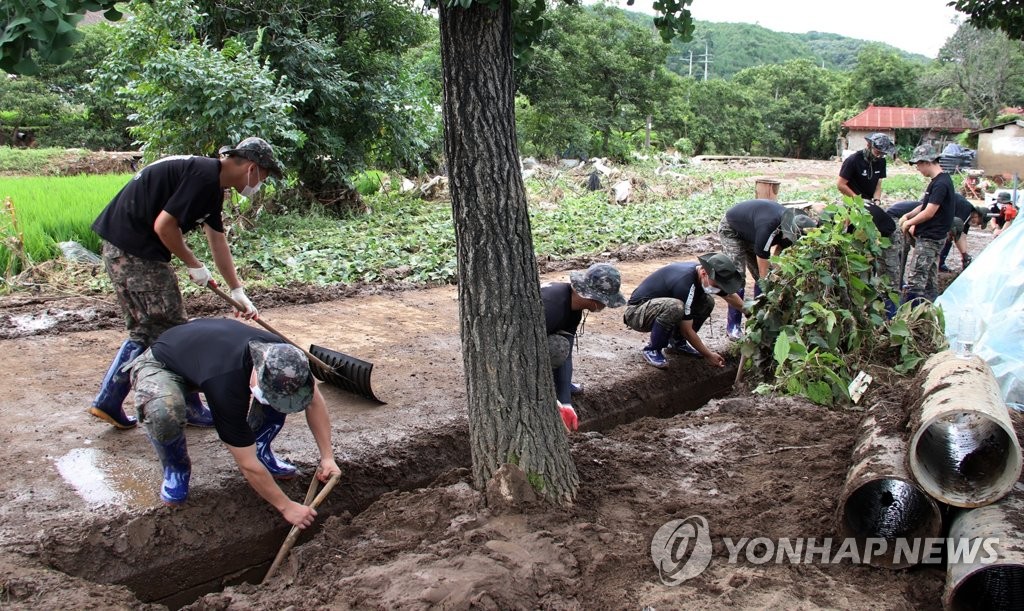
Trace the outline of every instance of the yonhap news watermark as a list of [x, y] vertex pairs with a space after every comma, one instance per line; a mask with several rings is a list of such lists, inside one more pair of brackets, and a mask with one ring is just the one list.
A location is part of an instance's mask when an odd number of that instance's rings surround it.
[[[730, 564], [747, 563], [755, 565], [774, 564], [870, 564], [878, 559], [887, 558], [894, 564], [940, 564], [944, 563], [991, 564], [998, 559], [998, 538], [952, 538], [930, 537], [886, 539], [878, 538], [785, 537], [774, 539], [766, 537], [720, 537], [728, 557], [721, 559]], [[710, 564], [714, 555], [708, 520], [702, 516], [695, 515], [682, 519], [671, 520], [662, 525], [653, 536], [651, 543], [651, 558], [658, 570], [661, 581], [666, 585], [678, 585], [701, 574]]]

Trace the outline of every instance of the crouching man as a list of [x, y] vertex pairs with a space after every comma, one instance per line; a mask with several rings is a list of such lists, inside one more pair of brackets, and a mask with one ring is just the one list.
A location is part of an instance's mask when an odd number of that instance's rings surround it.
[[584, 319], [585, 312], [598, 312], [606, 308], [618, 308], [625, 304], [625, 300], [620, 292], [621, 278], [620, 272], [612, 265], [605, 263], [598, 263], [589, 267], [585, 272], [576, 271], [570, 272], [570, 283], [551, 283], [540, 286], [545, 315], [546, 329], [558, 407], [567, 430], [574, 431], [578, 429], [578, 418], [571, 404], [571, 397], [575, 386], [572, 382], [573, 368], [572, 354], [578, 328]]
[[702, 357], [715, 367], [723, 367], [726, 361], [720, 354], [709, 349], [700, 339], [698, 332], [715, 307], [713, 295], [719, 295], [732, 307], [742, 312], [743, 302], [738, 293], [743, 289], [743, 278], [730, 257], [720, 253], [712, 253], [698, 257], [699, 263], [672, 263], [653, 272], [632, 293], [624, 313], [623, 322], [632, 329], [651, 333], [648, 345], [642, 349], [642, 356], [648, 364], [658, 368], [667, 368], [667, 362], [662, 351], [671, 347], [678, 353]]
[[296, 467], [275, 457], [270, 445], [282, 428], [287, 414], [306, 411], [306, 420], [320, 452], [320, 462], [316, 477], [325, 482], [340, 471], [333, 457], [330, 422], [324, 400], [316, 386], [304, 352], [271, 334], [230, 319], [196, 320], [167, 329], [133, 364], [131, 374], [137, 411], [164, 469], [160, 497], [166, 505], [182, 505], [188, 497], [191, 465], [184, 431], [187, 395], [198, 390], [205, 394], [219, 438], [225, 443], [249, 484], [291, 524], [303, 528], [312, 524], [317, 511], [289, 499], [273, 479], [287, 479], [299, 475]]

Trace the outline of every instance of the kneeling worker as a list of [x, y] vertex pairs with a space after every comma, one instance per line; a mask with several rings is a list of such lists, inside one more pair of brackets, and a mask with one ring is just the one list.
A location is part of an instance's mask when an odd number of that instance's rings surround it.
[[565, 425], [569, 430], [576, 430], [578, 426], [577, 414], [570, 403], [574, 388], [572, 381], [573, 366], [572, 353], [578, 327], [588, 311], [599, 312], [606, 307], [615, 308], [623, 306], [626, 301], [620, 292], [621, 278], [619, 271], [612, 265], [598, 262], [583, 272], [578, 271], [570, 272], [570, 283], [547, 283], [540, 288], [545, 314], [546, 330], [558, 406]]
[[648, 364], [658, 368], [668, 367], [662, 350], [671, 346], [677, 352], [703, 357], [714, 367], [724, 367], [724, 357], [706, 347], [697, 333], [714, 308], [714, 295], [720, 295], [732, 307], [743, 310], [743, 302], [738, 293], [743, 287], [743, 279], [732, 260], [723, 253], [711, 253], [697, 258], [699, 263], [672, 263], [653, 272], [632, 292], [623, 318], [626, 325], [632, 329], [643, 332], [650, 332], [650, 341], [641, 353]]
[[332, 456], [331, 428], [325, 402], [314, 381], [305, 353], [274, 335], [231, 319], [200, 319], [167, 329], [132, 365], [131, 376], [139, 418], [163, 465], [163, 482], [160, 496], [166, 505], [180, 505], [187, 499], [191, 467], [184, 431], [186, 395], [200, 389], [206, 396], [218, 435], [227, 446], [250, 486], [290, 523], [303, 529], [312, 524], [317, 511], [288, 498], [273, 479], [298, 476], [296, 467], [276, 457], [269, 446], [284, 425], [286, 415], [306, 410], [306, 420], [321, 455], [316, 477], [324, 482], [341, 471]]

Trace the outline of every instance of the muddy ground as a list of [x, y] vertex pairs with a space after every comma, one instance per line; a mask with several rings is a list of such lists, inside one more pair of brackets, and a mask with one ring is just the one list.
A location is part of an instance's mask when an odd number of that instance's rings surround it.
[[[836, 532], [833, 521], [860, 411], [826, 410], [792, 399], [754, 397], [745, 388], [730, 389], [736, 366], [711, 371], [701, 360], [675, 355], [667, 371], [653, 370], [639, 359], [644, 337], [623, 327], [618, 311], [590, 315], [576, 360], [577, 378], [586, 388], [576, 401], [583, 425], [570, 439], [582, 482], [579, 499], [570, 509], [536, 505], [498, 511], [468, 484], [468, 448], [455, 290], [451, 287], [400, 291], [366, 287], [322, 291], [295, 287], [253, 296], [266, 320], [291, 337], [341, 350], [374, 363], [374, 391], [388, 403], [380, 406], [325, 386], [343, 481], [322, 507], [319, 529], [306, 535], [272, 585], [255, 586], [288, 531], [282, 519], [251, 492], [213, 431], [189, 430], [188, 439], [194, 466], [190, 501], [177, 511], [162, 507], [157, 497], [160, 476], [157, 458], [140, 430], [117, 432], [84, 413], [122, 334], [110, 296], [16, 295], [0, 299], [0, 347], [6, 376], [0, 377], [0, 455], [6, 476], [0, 484], [0, 609], [154, 608], [187, 604], [196, 609], [442, 608], [939, 608], [944, 573], [935, 567], [892, 572], [848, 563], [820, 565], [730, 563], [722, 537], [830, 537]], [[678, 586], [664, 585], [651, 558], [651, 537], [667, 520], [706, 517], [715, 550], [709, 569]], [[717, 246], [711, 236], [615, 252], [627, 295], [649, 272], [672, 260], [687, 259]], [[308, 470], [316, 461], [315, 447], [301, 417], [293, 417], [274, 449]], [[726, 351], [723, 302], [702, 334], [710, 345]], [[191, 315], [222, 315], [225, 311], [209, 298], [188, 301]], [[565, 280], [565, 270], [590, 261], [542, 264], [545, 280]], [[283, 486], [293, 498], [302, 498], [308, 477]], [[984, 246], [985, 235], [972, 233], [972, 252]], [[893, 397], [868, 391], [865, 404]]]

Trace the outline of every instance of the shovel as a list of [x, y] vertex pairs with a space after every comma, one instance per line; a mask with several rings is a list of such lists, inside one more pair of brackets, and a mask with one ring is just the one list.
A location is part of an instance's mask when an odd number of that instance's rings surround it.
[[[261, 582], [261, 585], [266, 585], [275, 574], [290, 550], [294, 545], [301, 531], [298, 526], [293, 526], [290, 531], [275, 558], [271, 566]], [[309, 487], [303, 504], [315, 509], [327, 496], [336, 485], [340, 479], [340, 473], [332, 476], [317, 496], [314, 499], [313, 496], [316, 492], [318, 480], [314, 474]]]
[[[373, 393], [370, 383], [370, 376], [373, 367], [372, 363], [312, 344], [310, 350], [306, 350], [285, 336], [259, 317], [253, 320], [268, 331], [276, 335], [288, 343], [300, 349], [307, 356], [313, 373], [318, 379], [349, 392], [383, 404]], [[209, 282], [208, 288], [226, 302], [241, 312], [245, 312], [245, 308], [217, 286]]]

